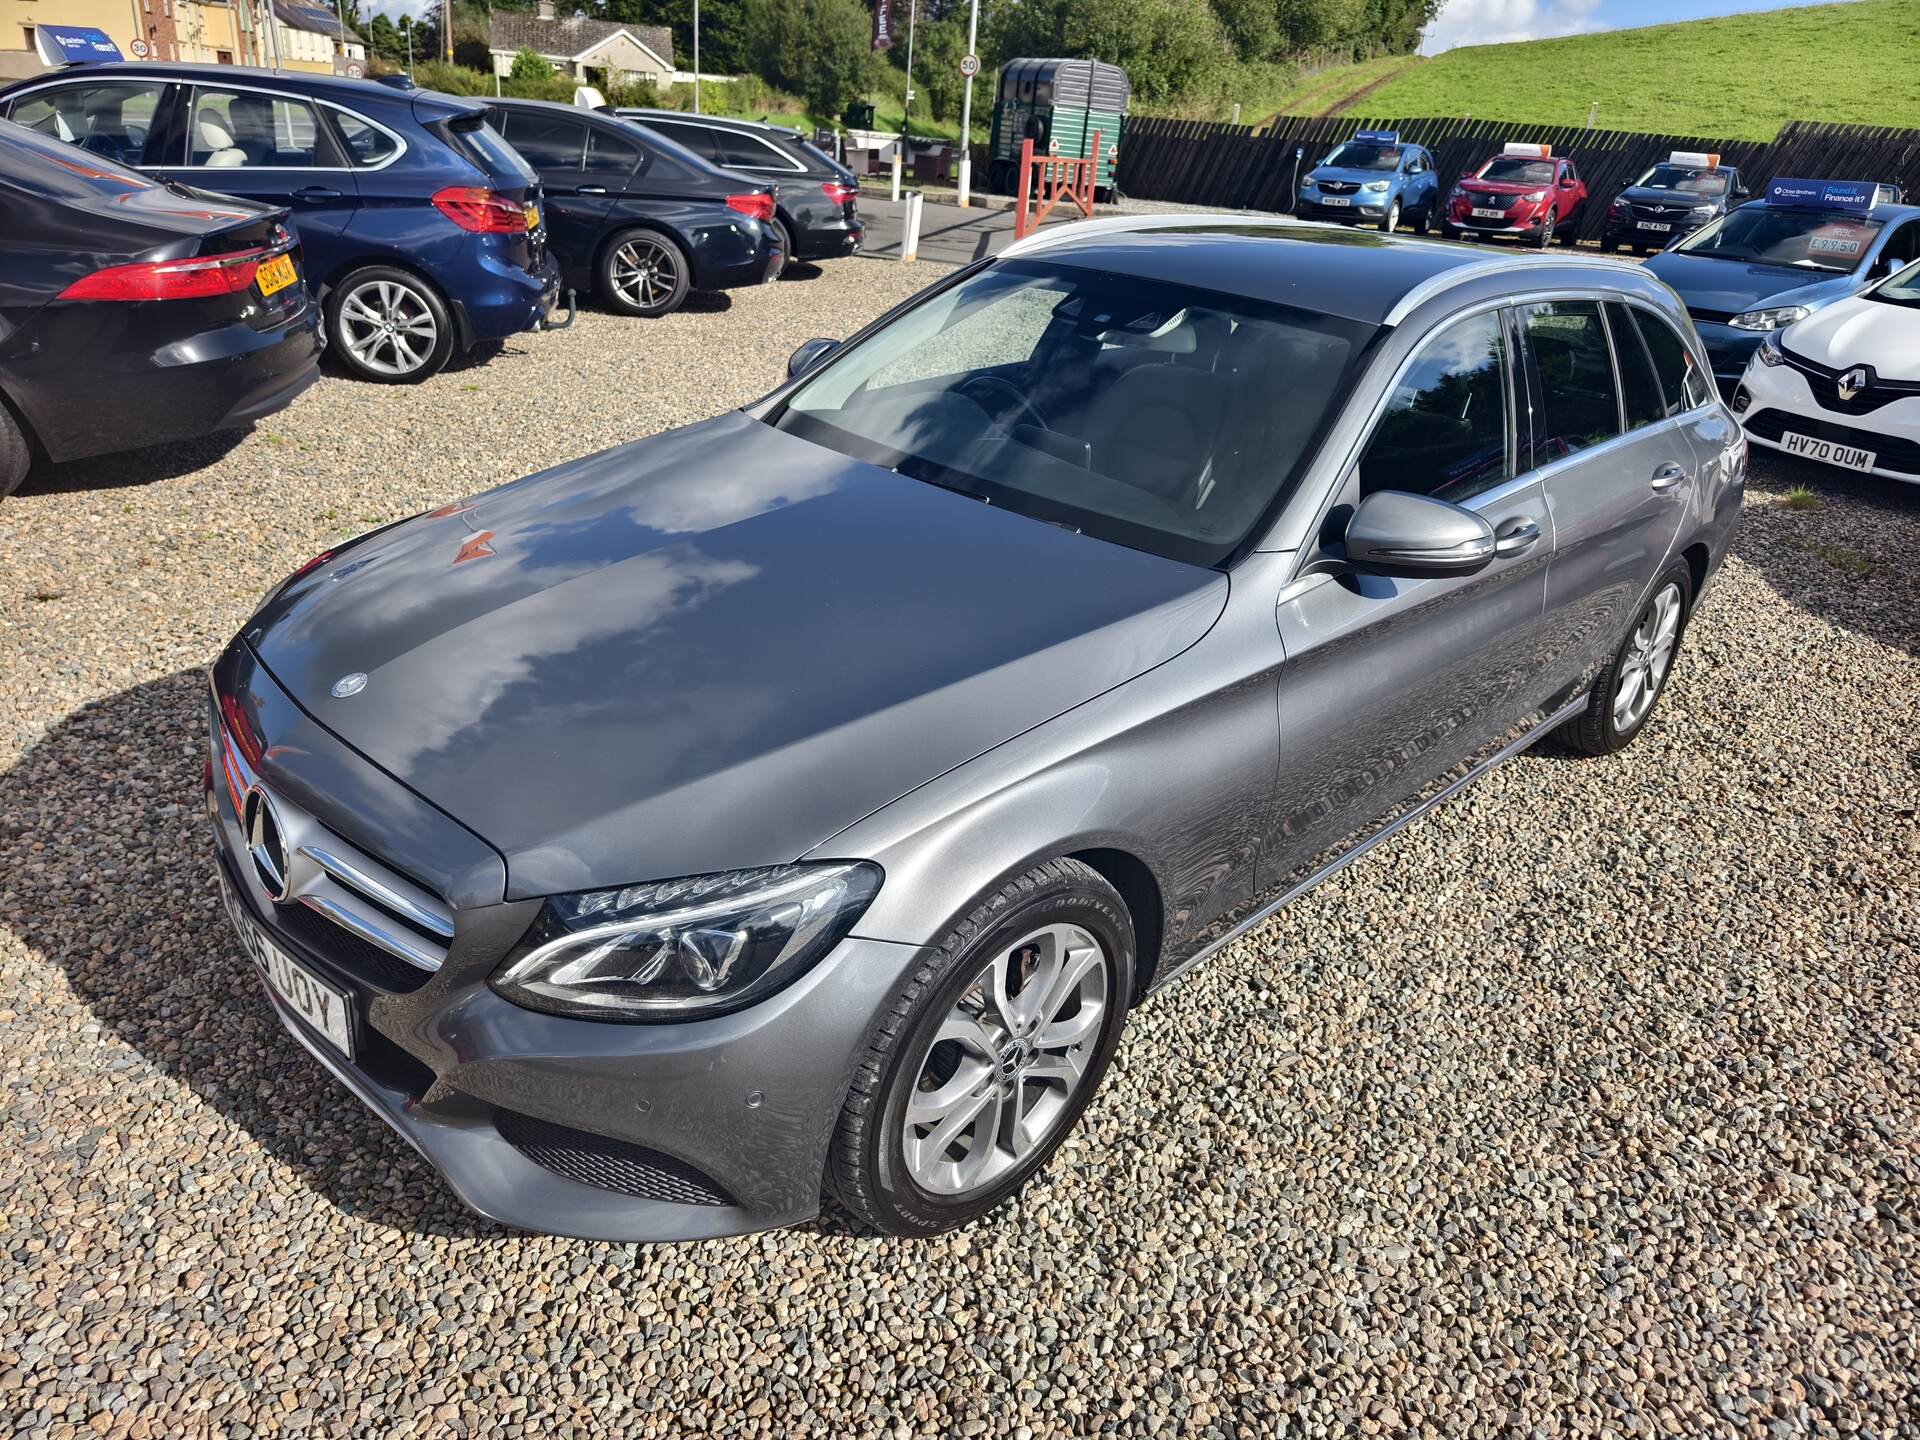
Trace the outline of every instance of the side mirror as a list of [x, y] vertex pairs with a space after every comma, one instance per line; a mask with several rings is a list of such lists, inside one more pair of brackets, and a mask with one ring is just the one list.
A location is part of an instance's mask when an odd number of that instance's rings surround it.
[[1575, 187], [1578, 182], [1574, 177], [1563, 177], [1560, 182], [1561, 188], [1570, 189]]
[[1378, 491], [1363, 499], [1348, 522], [1345, 535], [1346, 558], [1357, 567], [1387, 575], [1420, 576], [1470, 573], [1484, 567], [1496, 554], [1496, 538], [1490, 525], [1481, 516], [1449, 502], [1407, 492]]
[[787, 369], [789, 378], [796, 378], [822, 361], [840, 346], [840, 341], [829, 338], [814, 338], [803, 343], [793, 351], [789, 358]]
[[1736, 199], [1741, 199], [1750, 198], [1752, 192], [1746, 185], [1736, 185], [1732, 191], [1732, 197]]

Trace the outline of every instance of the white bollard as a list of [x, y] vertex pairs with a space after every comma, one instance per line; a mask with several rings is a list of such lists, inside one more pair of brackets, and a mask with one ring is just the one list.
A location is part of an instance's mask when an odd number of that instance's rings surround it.
[[958, 166], [958, 207], [963, 208], [970, 208], [971, 159], [969, 154], [963, 153]]
[[923, 192], [913, 192], [908, 198], [905, 220], [901, 259], [908, 262], [917, 261], [917, 248], [921, 228]]
[[894, 203], [901, 199], [902, 159], [900, 149], [896, 147], [892, 158], [891, 177], [891, 199]]

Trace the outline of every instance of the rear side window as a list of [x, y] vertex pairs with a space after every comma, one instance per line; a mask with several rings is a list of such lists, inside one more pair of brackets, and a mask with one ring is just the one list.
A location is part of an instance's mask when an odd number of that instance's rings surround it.
[[702, 158], [715, 163], [721, 163], [714, 137], [716, 132], [708, 127], [650, 120], [645, 123]]
[[1461, 320], [1426, 342], [1400, 380], [1359, 461], [1362, 495], [1389, 490], [1428, 495], [1458, 503], [1490, 490], [1509, 478], [1507, 349], [1498, 314], [1490, 312]]
[[165, 82], [103, 81], [69, 85], [29, 95], [13, 102], [10, 119], [40, 133], [126, 165], [141, 165], [167, 86]]
[[462, 155], [497, 182], [506, 182], [511, 178], [523, 184], [531, 184], [538, 179], [537, 174], [495, 127], [476, 115], [450, 121], [442, 132]]
[[1541, 413], [1536, 423], [1536, 463], [1546, 464], [1620, 434], [1618, 400], [1612, 362], [1597, 301], [1561, 301], [1523, 306], [1520, 312], [1527, 342], [1540, 380]]
[[1683, 340], [1665, 320], [1644, 311], [1633, 310], [1628, 312], [1646, 343], [1654, 363], [1670, 414], [1677, 414], [1707, 403], [1713, 392]]
[[593, 128], [590, 132], [585, 169], [607, 176], [627, 176], [639, 166], [644, 153], [636, 143], [605, 130]]
[[308, 102], [252, 92], [195, 87], [190, 105], [188, 131], [188, 165], [196, 167], [223, 168], [310, 168], [329, 163], [330, 158], [322, 155], [316, 114]]
[[536, 111], [507, 111], [505, 135], [508, 143], [537, 170], [565, 170], [583, 168], [588, 126], [562, 116], [551, 116]]
[[798, 170], [798, 165], [775, 151], [771, 146], [754, 136], [723, 130], [712, 130], [712, 136], [722, 165], [731, 168], [761, 170]]
[[335, 111], [333, 117], [352, 164], [362, 167], [373, 167], [382, 164], [398, 153], [400, 144], [392, 135], [351, 113]]
[[1614, 345], [1627, 426], [1629, 430], [1665, 419], [1669, 412], [1659, 379], [1626, 306], [1609, 301], [1605, 308]]

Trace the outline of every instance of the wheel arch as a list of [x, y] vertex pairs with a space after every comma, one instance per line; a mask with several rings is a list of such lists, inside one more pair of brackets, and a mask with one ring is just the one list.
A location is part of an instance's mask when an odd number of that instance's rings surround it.
[[1110, 846], [1069, 851], [1064, 857], [1087, 865], [1113, 886], [1127, 908], [1134, 929], [1136, 949], [1133, 990], [1128, 1003], [1137, 1003], [1149, 990], [1161, 958], [1164, 940], [1164, 904], [1159, 884], [1150, 866], [1130, 851]]
[[332, 297], [344, 281], [357, 271], [372, 268], [394, 269], [407, 273], [433, 292], [451, 316], [455, 330], [456, 355], [470, 348], [473, 342], [469, 318], [465, 306], [419, 266], [402, 257], [360, 254], [335, 266], [316, 290], [315, 297], [322, 305], [330, 324]]

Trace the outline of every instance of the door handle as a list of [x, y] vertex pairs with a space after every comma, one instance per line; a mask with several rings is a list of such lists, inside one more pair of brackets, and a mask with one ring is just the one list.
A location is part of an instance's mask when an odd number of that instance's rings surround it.
[[1655, 470], [1650, 481], [1651, 488], [1658, 493], [1677, 487], [1689, 479], [1689, 473], [1681, 466], [1672, 462], [1662, 465]]
[[577, 193], [584, 195], [604, 195], [608, 193], [606, 187], [595, 185], [584, 185], [577, 188]]
[[296, 190], [292, 193], [300, 199], [313, 200], [329, 200], [341, 198], [341, 192], [318, 186], [308, 186]]
[[1495, 532], [1495, 556], [1510, 556], [1522, 554], [1533, 547], [1540, 539], [1542, 533], [1537, 523], [1530, 516], [1517, 516], [1504, 521]]

